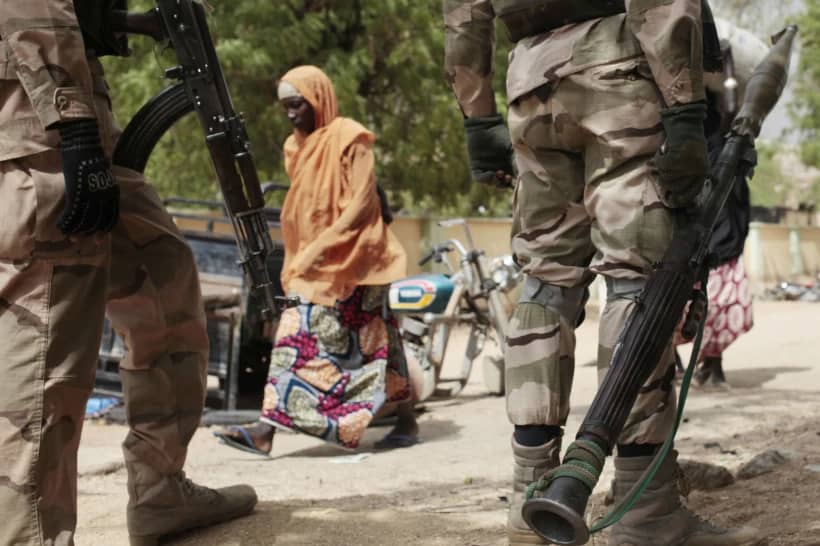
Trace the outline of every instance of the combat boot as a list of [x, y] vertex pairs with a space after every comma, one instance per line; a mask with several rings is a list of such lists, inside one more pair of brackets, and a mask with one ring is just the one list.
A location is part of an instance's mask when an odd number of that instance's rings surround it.
[[[608, 546], [751, 546], [759, 543], [763, 538], [757, 530], [747, 527], [723, 529], [699, 517], [682, 504], [678, 483], [677, 451], [672, 450], [650, 483], [633, 507], [612, 529]], [[654, 457], [615, 457], [614, 502], [620, 502], [642, 475]]]
[[507, 531], [509, 546], [523, 546], [549, 544], [529, 528], [521, 513], [526, 488], [533, 482], [537, 480], [546, 472], [560, 465], [561, 437], [557, 437], [543, 445], [534, 447], [522, 446], [512, 439], [512, 446], [514, 459], [513, 490], [508, 514]]
[[127, 524], [131, 546], [157, 546], [162, 538], [198, 527], [203, 527], [230, 520], [250, 513], [256, 504], [257, 498], [255, 491], [248, 485], [239, 485], [216, 489], [212, 489], [198, 485], [189, 479], [181, 471], [171, 475], [163, 475], [146, 464], [131, 462], [127, 466], [129, 477], [128, 481], [129, 501], [127, 509]]

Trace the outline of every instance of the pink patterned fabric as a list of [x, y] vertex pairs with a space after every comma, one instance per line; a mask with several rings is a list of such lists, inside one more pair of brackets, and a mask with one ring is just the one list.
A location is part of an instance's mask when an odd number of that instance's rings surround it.
[[[742, 334], [750, 330], [753, 325], [753, 310], [751, 293], [742, 258], [737, 258], [710, 271], [707, 289], [709, 305], [699, 360], [709, 357], [718, 357]], [[676, 330], [675, 345], [686, 343]]]
[[397, 324], [387, 305], [387, 286], [359, 286], [349, 298], [332, 307], [308, 303], [286, 310], [280, 319], [270, 365], [268, 381], [265, 388], [261, 420], [276, 426], [300, 431], [348, 448], [356, 448], [366, 428], [384, 403], [407, 401], [411, 396], [407, 367]]

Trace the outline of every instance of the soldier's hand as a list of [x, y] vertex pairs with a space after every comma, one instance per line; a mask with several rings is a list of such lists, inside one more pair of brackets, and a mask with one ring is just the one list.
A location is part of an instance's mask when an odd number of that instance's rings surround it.
[[653, 162], [663, 194], [661, 198], [669, 206], [675, 208], [684, 208], [692, 205], [702, 188], [709, 169], [709, 164], [703, 124], [706, 116], [706, 105], [702, 102], [695, 102], [661, 110], [661, 116], [666, 138], [664, 143], [655, 155]]
[[57, 128], [61, 137], [60, 149], [62, 157], [66, 193], [65, 198], [65, 207], [58, 221], [58, 227], [64, 235], [89, 234], [111, 231], [119, 218], [119, 187], [112, 174], [101, 144], [97, 122], [93, 120], [78, 120], [59, 124]]
[[466, 135], [468, 156], [471, 174], [473, 179], [478, 182], [495, 186], [501, 188], [510, 188], [514, 177], [513, 152], [508, 129], [501, 115], [469, 118], [464, 120]]

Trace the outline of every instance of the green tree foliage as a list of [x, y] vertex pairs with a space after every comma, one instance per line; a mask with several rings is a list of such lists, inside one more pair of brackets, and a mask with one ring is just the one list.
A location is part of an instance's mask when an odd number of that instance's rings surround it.
[[[790, 106], [791, 115], [800, 139], [797, 148], [796, 161], [792, 160], [788, 165], [793, 166], [796, 162], [815, 169], [820, 167], [820, 144], [817, 139], [820, 135], [820, 0], [806, 0], [802, 2], [802, 10], [798, 16], [792, 18], [799, 26], [799, 60], [795, 75], [794, 98]], [[808, 203], [817, 203], [820, 198], [820, 179], [812, 174], [812, 170], [802, 168], [786, 174], [779, 186], [786, 189], [780, 192], [787, 205], [792, 206]]]
[[809, 165], [820, 167], [820, 142], [818, 138], [820, 134], [820, 0], [806, 0], [804, 13], [799, 19], [801, 49], [797, 81], [795, 106], [793, 112], [796, 123], [803, 137], [801, 143], [801, 160]]
[[[237, 109], [244, 112], [261, 179], [287, 183], [282, 164], [281, 146], [291, 129], [274, 97], [276, 78], [295, 65], [312, 63], [324, 69], [334, 81], [342, 115], [354, 118], [369, 127], [378, 137], [376, 150], [379, 182], [389, 190], [393, 202], [407, 209], [473, 213], [481, 206], [499, 213], [509, 210], [509, 194], [478, 187], [469, 180], [460, 111], [443, 77], [443, 25], [440, 0], [211, 0], [210, 25]], [[214, 198], [216, 189], [203, 138], [194, 116], [190, 116], [167, 133], [152, 156], [147, 172], [162, 194]], [[175, 64], [173, 53], [143, 37], [131, 38], [132, 57], [106, 61], [117, 114], [122, 123], [165, 84], [162, 70]], [[502, 44], [498, 52], [498, 90], [504, 90], [500, 80], [506, 68], [506, 49]], [[131, 10], [147, 9], [152, 2], [132, 0]]]
[[785, 202], [783, 183], [784, 177], [776, 157], [780, 148], [774, 144], [757, 143], [758, 163], [754, 170], [754, 176], [749, 182], [751, 199], [753, 205], [769, 207], [783, 206]]

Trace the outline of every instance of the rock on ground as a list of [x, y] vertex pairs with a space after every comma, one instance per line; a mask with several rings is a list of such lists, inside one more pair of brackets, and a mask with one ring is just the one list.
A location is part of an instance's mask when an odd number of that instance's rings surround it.
[[769, 449], [757, 455], [740, 467], [737, 473], [737, 478], [742, 480], [754, 478], [773, 471], [777, 467], [787, 462], [790, 457], [785, 453], [777, 449]]
[[679, 465], [688, 483], [690, 490], [700, 490], [709, 491], [725, 487], [734, 483], [734, 478], [729, 470], [724, 466], [691, 460], [679, 460]]

